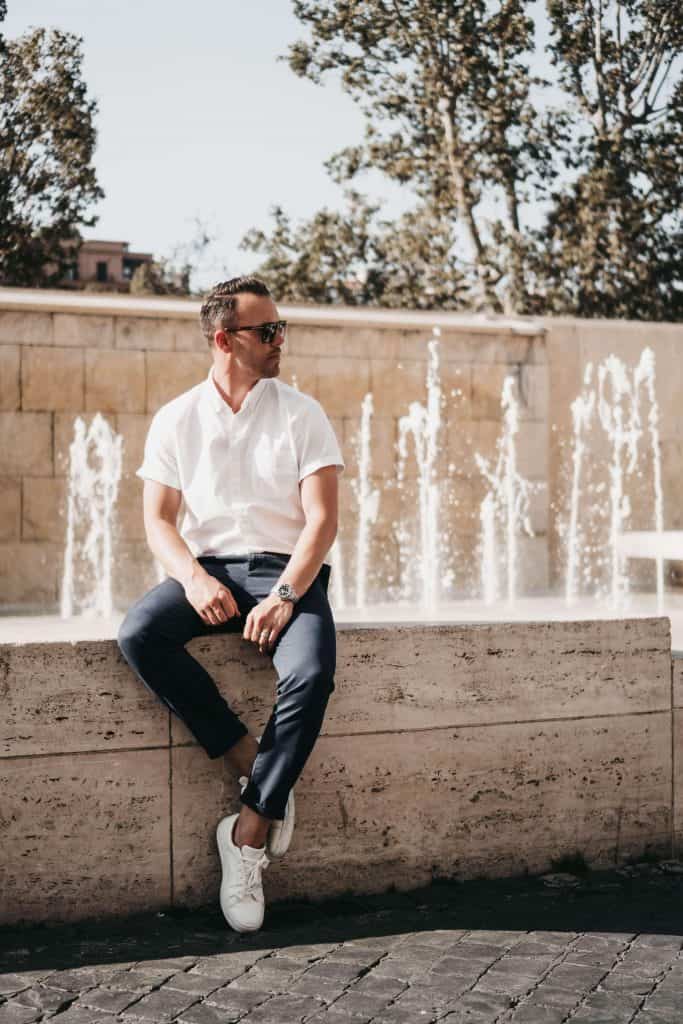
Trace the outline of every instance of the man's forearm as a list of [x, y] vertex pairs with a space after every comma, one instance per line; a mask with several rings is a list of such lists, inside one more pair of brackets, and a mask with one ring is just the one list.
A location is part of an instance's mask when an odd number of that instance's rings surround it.
[[336, 525], [326, 520], [307, 522], [297, 541], [287, 566], [278, 581], [291, 584], [298, 595], [302, 596], [314, 581], [335, 538], [337, 530]]
[[164, 520], [159, 519], [147, 525], [146, 530], [148, 544], [152, 552], [170, 576], [178, 581], [181, 585], [186, 586], [195, 575], [204, 571], [193, 555], [185, 542], [182, 538], [176, 526]]

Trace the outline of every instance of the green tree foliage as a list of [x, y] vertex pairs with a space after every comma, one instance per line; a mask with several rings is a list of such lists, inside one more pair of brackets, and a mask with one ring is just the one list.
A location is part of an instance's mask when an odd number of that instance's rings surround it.
[[[266, 257], [262, 268], [289, 298], [348, 302], [347, 292], [384, 305], [436, 304], [512, 312], [557, 312], [591, 315], [669, 317], [680, 314], [682, 91], [674, 81], [683, 25], [683, 7], [673, 0], [548, 0], [549, 59], [543, 77], [531, 73], [537, 32], [526, 0], [295, 0], [294, 9], [310, 36], [291, 47], [288, 60], [295, 73], [319, 83], [333, 72], [366, 114], [365, 140], [334, 155], [326, 166], [337, 182], [349, 186], [371, 167], [415, 195], [416, 208], [393, 225], [380, 220], [355, 189], [344, 213], [321, 212], [295, 229], [278, 209], [272, 234], [250, 232], [245, 245]], [[389, 248], [393, 259], [384, 271], [375, 259]], [[351, 288], [359, 266], [365, 274], [363, 288]], [[432, 301], [426, 303], [428, 272]]]
[[5, 40], [0, 56], [0, 283], [28, 286], [56, 284], [74, 258], [80, 240], [79, 228], [96, 223], [90, 212], [93, 203], [102, 197], [92, 162], [96, 139], [94, 120], [97, 105], [88, 97], [81, 73], [82, 59], [81, 40], [72, 34], [36, 29], [14, 40]]
[[569, 187], [552, 189], [552, 205], [538, 245], [550, 311], [573, 311], [582, 315], [663, 319], [683, 317], [683, 81], [671, 71], [679, 70], [683, 36], [683, 6], [676, 0], [626, 0], [617, 4], [601, 0], [551, 0], [548, 8], [554, 30], [550, 54], [578, 114], [571, 120], [573, 135], [562, 140], [561, 158], [571, 178]]
[[275, 294], [286, 296], [290, 301], [360, 305], [408, 306], [412, 308], [457, 308], [468, 286], [452, 253], [452, 238], [449, 225], [424, 208], [409, 212], [397, 222], [386, 222], [377, 217], [379, 208], [355, 192], [348, 192], [346, 212], [321, 210], [306, 224], [295, 227], [281, 208], [274, 209], [275, 226], [271, 236], [254, 229], [243, 240], [243, 248], [268, 254], [259, 271], [268, 281]]

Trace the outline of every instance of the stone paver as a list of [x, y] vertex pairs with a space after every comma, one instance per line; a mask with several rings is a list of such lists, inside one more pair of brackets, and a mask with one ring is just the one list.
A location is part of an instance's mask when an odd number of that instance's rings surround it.
[[226, 927], [217, 908], [146, 915], [116, 922], [0, 930], [0, 1024], [234, 1024], [433, 1024], [683, 1024], [683, 875], [643, 863], [631, 871], [587, 873], [558, 888], [536, 878], [437, 884], [415, 893], [353, 898], [317, 905], [285, 903], [269, 909], [262, 932], [242, 937]]

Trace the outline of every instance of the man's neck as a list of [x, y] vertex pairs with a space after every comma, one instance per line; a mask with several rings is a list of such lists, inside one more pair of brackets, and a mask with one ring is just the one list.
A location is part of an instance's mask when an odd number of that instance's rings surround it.
[[247, 394], [261, 378], [253, 377], [244, 378], [228, 371], [220, 374], [215, 365], [212, 372], [213, 383], [221, 396], [231, 409], [233, 413], [239, 412]]

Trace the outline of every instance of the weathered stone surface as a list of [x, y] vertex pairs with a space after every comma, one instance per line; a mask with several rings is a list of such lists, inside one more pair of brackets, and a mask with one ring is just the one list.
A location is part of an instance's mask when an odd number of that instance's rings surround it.
[[5, 608], [45, 609], [54, 610], [57, 600], [57, 583], [62, 551], [57, 545], [47, 542], [18, 542], [0, 543], [0, 592]]
[[168, 789], [168, 751], [148, 750], [115, 754], [88, 754], [79, 756], [0, 759], [0, 784], [3, 794], [4, 840], [0, 849], [0, 921], [4, 924], [26, 920], [70, 920], [105, 914], [124, 914], [166, 904], [170, 900]]
[[194, 351], [204, 353], [209, 352], [209, 347], [208, 342], [201, 330], [198, 316], [190, 318], [176, 319], [174, 323], [174, 349], [178, 351]]
[[216, 898], [220, 884], [220, 868], [216, 847], [215, 832], [218, 822], [227, 815], [239, 810], [239, 785], [223, 757], [210, 761], [202, 749], [197, 747], [173, 748], [172, 755], [173, 789], [172, 793], [173, 835], [173, 885], [175, 898], [181, 905], [198, 906]]
[[13, 311], [1, 310], [0, 315], [0, 344], [43, 345], [53, 344], [53, 330], [52, 315], [48, 313]]
[[61, 411], [82, 409], [84, 402], [84, 366], [83, 353], [81, 349], [33, 346], [26, 348], [22, 355], [21, 368], [22, 408], [26, 410], [50, 410]]
[[132, 412], [144, 412], [146, 392], [145, 377], [145, 356], [144, 352], [88, 349], [85, 355], [85, 411], [105, 413]]
[[115, 345], [117, 349], [169, 350], [175, 349], [176, 320], [142, 317], [117, 317], [115, 321]]
[[16, 345], [1, 345], [0, 350], [0, 411], [13, 411], [19, 409], [21, 400], [20, 389], [20, 348]]
[[[406, 888], [427, 882], [434, 872], [448, 874], [499, 873], [546, 868], [551, 858], [577, 848], [599, 864], [614, 856], [616, 842], [622, 851], [644, 846], [655, 834], [665, 838], [670, 828], [670, 773], [658, 754], [670, 743], [668, 716], [631, 716], [539, 723], [403, 733], [399, 749], [393, 731], [373, 735], [371, 744], [360, 735], [324, 736], [319, 740], [298, 787], [297, 830], [285, 864], [271, 863], [264, 881], [270, 896], [312, 896], [321, 891], [380, 890], [390, 883]], [[225, 780], [225, 768], [212, 766], [201, 751], [174, 751], [174, 814], [176, 893], [179, 902], [197, 905], [217, 891], [218, 865], [211, 835], [218, 819], [233, 807], [228, 792], [237, 796], [235, 784]], [[406, 819], [414, 823], [409, 836], [430, 835], [429, 864], [422, 860], [402, 825]], [[514, 850], [506, 839], [512, 829], [515, 834]]]
[[373, 356], [380, 358], [391, 358], [397, 356], [399, 340], [402, 332], [396, 329], [375, 328], [358, 325], [351, 332], [344, 325], [330, 326], [320, 326], [304, 325], [290, 322], [285, 352], [297, 357], [323, 357], [343, 355], [347, 361], [363, 360]]
[[165, 746], [168, 742], [168, 713], [154, 696], [139, 682], [125, 662], [113, 641], [102, 642], [11, 644], [0, 645], [0, 672], [3, 679], [3, 713], [0, 719], [0, 757], [72, 753], [82, 751], [105, 751], [109, 749]]
[[59, 313], [55, 313], [53, 318], [54, 328], [54, 344], [58, 346], [69, 346], [79, 348], [97, 348], [110, 349], [114, 347], [114, 317], [108, 316]]
[[51, 475], [53, 471], [51, 415], [47, 412], [0, 412], [0, 476], [18, 477], [22, 476]]
[[679, 655], [673, 657], [672, 661], [673, 677], [673, 706], [677, 708], [683, 708], [683, 657], [680, 652]]
[[124, 477], [133, 475], [143, 462], [144, 446], [147, 434], [152, 418], [151, 414], [119, 414], [116, 418], [116, 428], [123, 438], [123, 454], [122, 473]]
[[0, 541], [19, 540], [21, 533], [21, 482], [19, 478], [6, 477], [0, 479]]
[[546, 482], [548, 470], [548, 441], [547, 424], [536, 421], [524, 421], [519, 424], [519, 429], [517, 437], [517, 470], [526, 479]]
[[318, 398], [318, 381], [316, 369], [317, 361], [315, 357], [307, 356], [294, 356], [289, 353], [287, 343], [282, 354], [281, 370], [279, 379], [305, 394]]
[[[351, 724], [354, 732], [505, 721], [525, 721], [544, 718], [666, 710], [670, 702], [669, 636], [667, 619], [619, 621], [473, 624], [465, 626], [397, 626], [339, 630], [336, 679], [338, 686], [327, 711], [325, 732], [347, 733]], [[388, 644], [393, 654], [389, 663], [385, 657]], [[368, 692], [367, 679], [372, 678], [372, 688]]]
[[[373, 396], [374, 415], [382, 417], [408, 414], [410, 402], [418, 401], [424, 404], [426, 400], [426, 383], [427, 361], [405, 360], [399, 361], [374, 357], [370, 361], [370, 386]], [[355, 415], [361, 414], [358, 407]]]
[[368, 360], [351, 360], [336, 356], [317, 358], [315, 365], [317, 381], [318, 398], [328, 416], [345, 417], [360, 416], [362, 402], [365, 396], [370, 390], [370, 364]]
[[146, 411], [154, 413], [165, 403], [198, 384], [207, 376], [211, 364], [208, 349], [206, 354], [197, 352], [181, 352], [171, 358], [167, 354], [149, 351], [145, 353], [147, 384]]
[[66, 529], [66, 495], [67, 491], [66, 480], [62, 477], [26, 477], [23, 482], [22, 536], [23, 540], [64, 542]]

